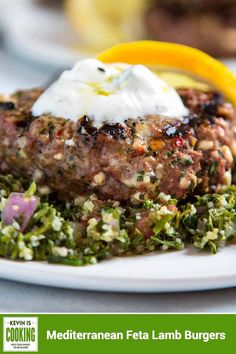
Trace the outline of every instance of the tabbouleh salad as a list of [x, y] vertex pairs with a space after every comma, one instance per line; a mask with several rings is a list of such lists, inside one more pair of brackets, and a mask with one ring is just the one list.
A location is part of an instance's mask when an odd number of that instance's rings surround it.
[[0, 256], [11, 259], [36, 260], [79, 266], [96, 263], [101, 260], [115, 256], [143, 254], [157, 250], [182, 249], [189, 243], [199, 250], [208, 250], [212, 253], [216, 253], [219, 247], [236, 235], [236, 187], [232, 186], [217, 194], [206, 194], [187, 201], [178, 202], [167, 195], [160, 193], [156, 201], [146, 200], [139, 206], [130, 205], [122, 206], [119, 202], [98, 200], [93, 194], [79, 206], [76, 202], [65, 203], [58, 201], [55, 195], [44, 196], [40, 194], [35, 183], [8, 175], [0, 175], [0, 208], [1, 212], [0, 233]]

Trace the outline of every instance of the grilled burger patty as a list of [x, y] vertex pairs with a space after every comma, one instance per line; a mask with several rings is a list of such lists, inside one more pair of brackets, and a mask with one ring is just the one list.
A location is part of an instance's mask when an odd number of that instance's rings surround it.
[[185, 44], [193, 46], [207, 52], [212, 55], [221, 56], [235, 56], [236, 48], [232, 43], [235, 43], [236, 35], [235, 36], [236, 24], [236, 4], [235, 0], [151, 0], [151, 4], [144, 16], [147, 33], [150, 38], [167, 41]]
[[99, 199], [109, 199], [121, 201], [131, 201], [137, 203], [147, 198], [155, 199], [160, 192], [170, 195], [179, 199], [185, 198], [194, 192], [198, 193], [218, 191], [222, 186], [231, 184], [231, 170], [233, 166], [233, 158], [236, 154], [236, 145], [234, 124], [235, 112], [230, 103], [226, 102], [222, 96], [216, 92], [205, 93], [190, 89], [183, 89], [178, 91], [184, 103], [190, 109], [190, 115], [183, 120], [162, 118], [158, 116], [149, 116], [144, 119], [129, 120], [122, 124], [103, 125], [99, 130], [92, 126], [90, 119], [86, 116], [82, 117], [77, 123], [48, 115], [44, 115], [37, 118], [31, 116], [31, 106], [43, 91], [39, 89], [21, 91], [11, 96], [9, 100], [0, 102], [0, 169], [2, 173], [11, 173], [17, 176], [22, 176], [36, 180], [41, 187], [41, 191], [47, 193], [51, 191], [58, 192], [58, 197], [65, 200], [83, 197], [95, 193]]

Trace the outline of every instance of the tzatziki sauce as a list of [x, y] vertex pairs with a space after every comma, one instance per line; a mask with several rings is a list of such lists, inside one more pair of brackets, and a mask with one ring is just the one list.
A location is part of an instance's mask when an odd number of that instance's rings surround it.
[[62, 73], [58, 80], [54, 83], [37, 99], [32, 108], [32, 113], [35, 117], [45, 114], [49, 114], [54, 116], [76, 121], [85, 115], [89, 117], [95, 127], [100, 128], [104, 123], [111, 124], [120, 123], [130, 118], [135, 119], [149, 115], [158, 115], [173, 118], [183, 118], [188, 112], [180, 97], [174, 89], [143, 65], [132, 65], [120, 63], [110, 64], [105, 64], [95, 59], [85, 59], [77, 63], [73, 68]]

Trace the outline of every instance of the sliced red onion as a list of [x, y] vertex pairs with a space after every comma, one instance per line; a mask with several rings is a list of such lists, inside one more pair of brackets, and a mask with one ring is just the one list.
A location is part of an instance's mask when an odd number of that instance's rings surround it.
[[2, 213], [2, 219], [5, 224], [10, 225], [12, 224], [14, 220], [19, 223], [20, 227], [20, 231], [24, 231], [36, 209], [39, 203], [39, 198], [35, 196], [27, 197], [22, 193], [11, 193], [4, 207], [4, 209]]

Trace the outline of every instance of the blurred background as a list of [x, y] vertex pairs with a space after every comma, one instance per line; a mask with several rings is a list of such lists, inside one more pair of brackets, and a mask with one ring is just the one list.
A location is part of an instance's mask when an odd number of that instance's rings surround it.
[[90, 56], [94, 56], [111, 45], [121, 42], [142, 39], [150, 39], [174, 42], [190, 45], [203, 50], [225, 62], [236, 73], [236, 0], [95, 0], [0, 0], [0, 93], [9, 93], [19, 88], [29, 88], [35, 86], [46, 86], [59, 76], [60, 71], [72, 66], [77, 60]]
[[[183, 43], [197, 47], [221, 59], [236, 73], [236, 0], [0, 0], [0, 95], [10, 93], [14, 90], [39, 86], [45, 87], [57, 77], [62, 70], [71, 66], [75, 61], [95, 54], [107, 47], [118, 42], [129, 41], [139, 39], [153, 39]], [[69, 290], [60, 290], [21, 284], [0, 280], [1, 293], [0, 298], [0, 308], [4, 311], [42, 311], [62, 311], [61, 303], [64, 311], [134, 311], [171, 311], [194, 312], [198, 311], [217, 312], [235, 312], [235, 290], [231, 289], [213, 292], [182, 294], [137, 295], [131, 294], [122, 295], [81, 292], [79, 296], [77, 291]]]

